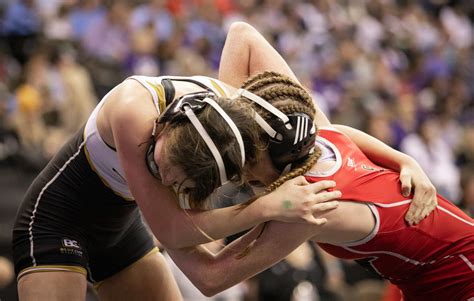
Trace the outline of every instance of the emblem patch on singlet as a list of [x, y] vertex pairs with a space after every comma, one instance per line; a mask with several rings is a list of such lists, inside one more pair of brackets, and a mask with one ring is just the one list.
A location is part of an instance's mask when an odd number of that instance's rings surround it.
[[79, 243], [75, 240], [69, 239], [64, 237], [61, 241], [62, 246], [60, 249], [60, 254], [73, 255], [81, 257], [82, 257], [83, 253], [82, 248]]
[[350, 167], [355, 167], [356, 165], [355, 160], [353, 158], [349, 157], [347, 162], [347, 166]]

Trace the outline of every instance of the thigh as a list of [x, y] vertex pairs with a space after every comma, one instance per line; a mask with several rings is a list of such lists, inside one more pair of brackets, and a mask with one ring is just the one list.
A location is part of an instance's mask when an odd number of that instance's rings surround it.
[[98, 285], [97, 290], [100, 299], [104, 301], [111, 300], [180, 300], [182, 299], [177, 285], [162, 255], [158, 251], [152, 252], [118, 273], [104, 280]]
[[79, 300], [81, 301], [85, 300], [87, 283], [85, 275], [73, 272], [36, 272], [25, 275], [18, 280], [18, 293], [20, 301], [38, 300], [39, 301], [45, 300], [46, 301], [64, 300], [73, 301]]

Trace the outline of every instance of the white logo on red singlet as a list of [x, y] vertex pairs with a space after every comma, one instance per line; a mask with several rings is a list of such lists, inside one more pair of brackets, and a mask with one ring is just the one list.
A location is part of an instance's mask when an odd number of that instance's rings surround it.
[[356, 166], [355, 162], [353, 158], [349, 157], [347, 162], [347, 166], [351, 167], [355, 167]]

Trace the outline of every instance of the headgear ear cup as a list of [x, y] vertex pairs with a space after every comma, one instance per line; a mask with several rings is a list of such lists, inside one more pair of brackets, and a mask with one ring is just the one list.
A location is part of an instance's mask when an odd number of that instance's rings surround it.
[[256, 112], [255, 120], [267, 133], [270, 137], [269, 147], [269, 151], [272, 162], [279, 171], [283, 172], [294, 163], [304, 160], [314, 149], [314, 145], [316, 134], [315, 126], [311, 117], [304, 113], [292, 113], [287, 115], [279, 110], [264, 99], [253, 93], [243, 89], [238, 89], [236, 97], [242, 96], [256, 103], [269, 112], [274, 116], [268, 123]]
[[[195, 113], [200, 111], [206, 106], [210, 105], [224, 120], [231, 129], [238, 143], [241, 155], [241, 163], [243, 167], [245, 163], [245, 151], [242, 137], [237, 127], [233, 121], [215, 100], [217, 96], [212, 92], [206, 91], [187, 94], [182, 96], [171, 103], [159, 118], [158, 123], [174, 123], [186, 119], [190, 121], [206, 144], [211, 152], [218, 166], [221, 184], [225, 184], [228, 180], [226, 169], [221, 155], [213, 140], [209, 135], [199, 120]], [[149, 147], [146, 157], [148, 169], [156, 178], [159, 174], [159, 169], [153, 158], [154, 148], [155, 142], [151, 147]]]
[[161, 181], [162, 180], [161, 175], [159, 171], [159, 168], [154, 159], [154, 154], [156, 142], [156, 131], [158, 122], [157, 118], [154, 122], [151, 139], [152, 141], [148, 147], [145, 155], [146, 165], [149, 171], [153, 176]]
[[307, 114], [301, 113], [295, 113], [286, 115], [289, 117], [292, 128], [288, 129], [286, 126], [282, 126], [281, 122], [277, 120], [270, 121], [270, 123], [277, 132], [281, 134], [281, 140], [271, 138], [269, 142], [269, 151], [272, 161], [277, 169], [283, 172], [287, 167], [289, 165], [305, 159], [314, 149], [315, 138], [316, 131], [311, 118]]

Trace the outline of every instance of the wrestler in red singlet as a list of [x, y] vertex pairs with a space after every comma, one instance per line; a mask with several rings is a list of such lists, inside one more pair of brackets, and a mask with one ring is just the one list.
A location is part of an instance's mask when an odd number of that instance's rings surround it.
[[330, 174], [320, 175], [306, 175], [308, 181], [313, 182], [325, 179], [335, 180], [344, 200], [369, 203], [375, 218], [376, 224], [371, 234], [361, 241], [342, 245], [322, 244], [319, 245], [329, 253], [340, 258], [354, 260], [398, 286], [403, 292], [404, 300], [411, 301], [454, 300], [474, 300], [474, 220], [443, 197], [438, 196], [438, 208], [418, 225], [409, 227], [403, 218], [411, 201], [401, 194], [398, 173], [380, 167], [370, 161], [347, 136], [335, 130], [321, 129], [319, 133], [320, 139], [335, 151], [337, 164]]

